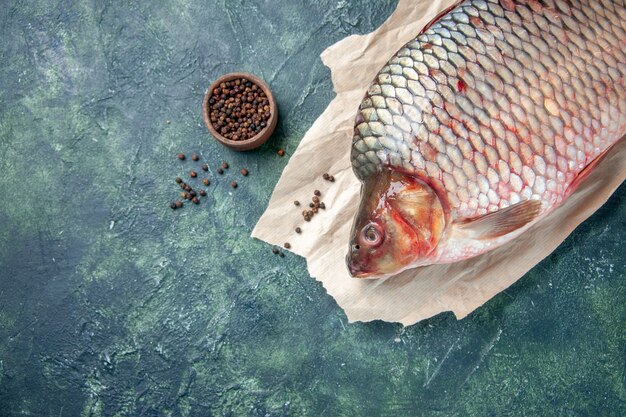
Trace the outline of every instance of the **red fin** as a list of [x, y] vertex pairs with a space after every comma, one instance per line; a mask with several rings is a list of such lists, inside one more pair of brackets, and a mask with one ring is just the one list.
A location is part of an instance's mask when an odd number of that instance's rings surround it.
[[441, 12], [432, 20], [420, 31], [419, 35], [423, 34], [426, 31], [434, 24], [440, 19], [451, 11], [455, 8], [461, 3], [464, 1], [460, 0], [455, 3]]
[[528, 224], [538, 216], [541, 210], [542, 203], [538, 200], [526, 200], [519, 203], [474, 219], [463, 220], [455, 222], [460, 228], [471, 232], [472, 236], [481, 239], [496, 238], [512, 232]]
[[593, 160], [583, 168], [569, 185], [565, 195], [567, 196], [574, 192], [580, 185], [590, 174], [599, 164], [606, 156], [615, 145], [615, 144], [605, 150], [600, 154]]

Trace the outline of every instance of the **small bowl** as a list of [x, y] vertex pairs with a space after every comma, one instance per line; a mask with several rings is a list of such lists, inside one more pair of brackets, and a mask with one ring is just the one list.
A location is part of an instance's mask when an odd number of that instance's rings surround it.
[[[210, 85], [205, 94], [202, 105], [203, 118], [207, 128], [213, 137], [222, 144], [232, 149], [239, 151], [251, 150], [259, 147], [269, 139], [276, 127], [278, 117], [277, 110], [277, 106], [273, 95], [268, 85], [263, 81], [252, 74], [236, 72], [227, 74], [219, 78]], [[248, 79], [262, 89], [269, 101], [271, 115], [267, 122], [267, 126], [251, 138], [244, 140], [232, 140], [225, 137], [216, 130], [209, 119], [209, 101], [214, 91], [221, 83], [241, 78]]]

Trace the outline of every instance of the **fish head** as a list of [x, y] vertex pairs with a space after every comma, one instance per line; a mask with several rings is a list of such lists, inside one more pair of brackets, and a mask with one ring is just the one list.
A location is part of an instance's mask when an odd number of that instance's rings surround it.
[[351, 275], [358, 278], [376, 278], [393, 275], [411, 267], [427, 264], [443, 234], [446, 222], [444, 207], [438, 195], [433, 188], [416, 176], [391, 169], [385, 169], [380, 173], [372, 175], [363, 182], [360, 206], [353, 225], [349, 250], [346, 261]]

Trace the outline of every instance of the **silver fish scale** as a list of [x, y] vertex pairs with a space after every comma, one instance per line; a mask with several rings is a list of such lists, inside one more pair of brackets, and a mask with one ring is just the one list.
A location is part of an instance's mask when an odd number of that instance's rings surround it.
[[435, 179], [445, 188], [454, 216], [471, 217], [491, 212], [532, 197], [544, 201], [546, 209], [561, 204], [569, 185], [586, 165], [619, 139], [626, 131], [626, 0], [469, 0], [463, 2], [402, 48], [379, 73], [359, 108], [351, 156], [354, 172], [362, 181], [387, 166]]

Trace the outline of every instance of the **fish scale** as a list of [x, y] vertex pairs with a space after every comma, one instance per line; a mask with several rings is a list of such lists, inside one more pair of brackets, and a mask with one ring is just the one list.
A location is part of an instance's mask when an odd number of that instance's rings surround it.
[[468, 0], [460, 3], [397, 52], [377, 75], [360, 106], [355, 128], [351, 158], [355, 174], [363, 181], [387, 166], [438, 182], [445, 191], [453, 216], [470, 218], [486, 214], [530, 198], [542, 201], [544, 212], [559, 205], [567, 196], [568, 187], [584, 167], [623, 136], [626, 130], [626, 2], [622, 0], [526, 0]]

